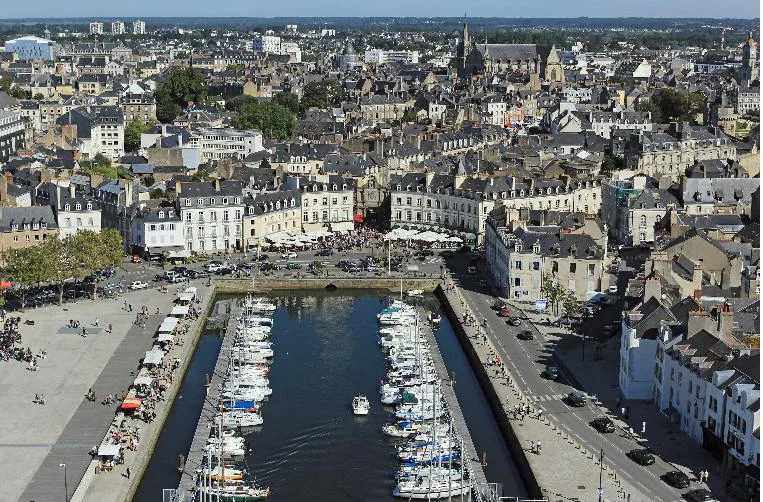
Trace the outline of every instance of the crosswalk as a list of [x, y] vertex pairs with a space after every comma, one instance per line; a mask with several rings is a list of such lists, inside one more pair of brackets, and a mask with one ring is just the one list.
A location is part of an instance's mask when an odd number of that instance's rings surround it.
[[540, 402], [557, 401], [562, 399], [567, 395], [563, 394], [555, 394], [551, 395], [548, 394], [544, 395], [536, 395], [528, 396], [528, 400], [531, 402]]

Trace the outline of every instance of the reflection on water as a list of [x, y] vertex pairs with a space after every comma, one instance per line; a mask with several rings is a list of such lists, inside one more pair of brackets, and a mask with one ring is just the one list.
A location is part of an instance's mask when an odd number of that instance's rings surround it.
[[[377, 398], [379, 381], [385, 373], [384, 357], [378, 346], [376, 314], [386, 305], [387, 295], [363, 292], [362, 296], [351, 296], [341, 292], [311, 292], [274, 298], [277, 305], [271, 339], [274, 344], [275, 355], [270, 375], [273, 394], [261, 410], [265, 425], [247, 433], [251, 451], [245, 460], [247, 467], [261, 485], [272, 487], [271, 501], [391, 501], [394, 485], [393, 474], [397, 465], [394, 453], [394, 441], [381, 433], [381, 426], [392, 419], [392, 408], [383, 407]], [[490, 460], [487, 471], [489, 480], [504, 483], [506, 495], [520, 495], [524, 492], [513, 464], [488, 407], [448, 322], [445, 318], [437, 334], [448, 369], [457, 373], [457, 391], [468, 422], [477, 424], [471, 430], [479, 452], [486, 451]], [[149, 469], [152, 474], [142, 484], [135, 501], [156, 501], [162, 488], [177, 486], [177, 474], [174, 468], [177, 455], [187, 451], [198, 415], [198, 409], [185, 411], [183, 417], [173, 411]], [[351, 413], [351, 401], [355, 394], [365, 394], [371, 401], [371, 415], [358, 418]], [[197, 359], [207, 360], [213, 349], [195, 353], [191, 369], [198, 368]], [[439, 308], [434, 297], [423, 299], [429, 308]], [[173, 429], [186, 430], [186, 434], [170, 433]]]

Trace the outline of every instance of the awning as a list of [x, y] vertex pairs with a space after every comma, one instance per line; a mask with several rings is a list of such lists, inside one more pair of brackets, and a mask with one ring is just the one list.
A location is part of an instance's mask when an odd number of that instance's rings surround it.
[[195, 297], [195, 293], [191, 293], [183, 292], [178, 295], [178, 299], [179, 301], [188, 302], [192, 301]]
[[170, 333], [162, 333], [158, 335], [157, 341], [161, 343], [172, 341], [174, 340], [174, 336]]
[[155, 348], [150, 351], [146, 351], [144, 359], [143, 364], [149, 364], [158, 365], [162, 362], [165, 352], [157, 348]]
[[153, 377], [146, 375], [141, 375], [137, 377], [136, 377], [133, 383], [133, 385], [137, 386], [142, 385], [150, 385], [153, 381]]
[[183, 291], [183, 293], [190, 293], [194, 295], [196, 295], [196, 294], [198, 290], [197, 288], [193, 286], [188, 286], [190, 287], [186, 287]]
[[327, 230], [323, 223], [304, 223], [303, 226], [303, 231], [307, 233], [308, 232], [319, 232]]
[[120, 445], [112, 444], [102, 444], [98, 447], [97, 454], [100, 456], [119, 456], [120, 450]]
[[333, 232], [350, 231], [354, 230], [354, 221], [343, 221], [341, 222], [331, 222], [331, 231]]
[[354, 221], [359, 223], [363, 223], [364, 221], [364, 216], [360, 214], [356, 214], [354, 217]]
[[189, 312], [189, 306], [185, 305], [178, 305], [174, 306], [170, 314], [171, 316], [176, 317], [181, 317], [187, 315]]
[[177, 326], [179, 320], [175, 317], [166, 317], [160, 326], [157, 330], [158, 333], [170, 333], [174, 331]]
[[141, 406], [142, 400], [138, 398], [126, 398], [123, 402], [120, 408], [126, 410], [132, 410], [137, 409]]

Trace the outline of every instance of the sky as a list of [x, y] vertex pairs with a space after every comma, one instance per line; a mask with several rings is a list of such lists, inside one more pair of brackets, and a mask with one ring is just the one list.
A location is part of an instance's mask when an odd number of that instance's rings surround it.
[[465, 12], [471, 17], [631, 17], [679, 17], [760, 18], [760, 0], [585, 0], [581, 1], [565, 0], [519, 1], [511, 0], [386, 0], [382, 2], [372, 2], [353, 0], [292, 0], [288, 2], [276, 2], [269, 0], [227, 0], [220, 2], [204, 0], [76, 0], [65, 2], [58, 0], [37, 0], [33, 2], [18, 2], [4, 0], [0, 18], [39, 17], [157, 17], [161, 16], [182, 17], [228, 17], [323, 16], [463, 16]]

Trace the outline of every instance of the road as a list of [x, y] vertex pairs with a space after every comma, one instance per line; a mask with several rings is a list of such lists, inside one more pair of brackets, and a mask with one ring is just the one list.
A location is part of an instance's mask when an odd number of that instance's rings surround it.
[[[545, 340], [534, 324], [523, 318], [520, 326], [510, 327], [491, 308], [496, 298], [478, 283], [484, 276], [466, 274], [467, 261], [464, 256], [448, 260], [448, 267], [454, 278], [463, 288], [464, 296], [477, 317], [487, 319], [488, 335], [500, 352], [501, 357], [516, 377], [522, 391], [534, 405], [579, 443], [594, 453], [604, 449], [605, 462], [612, 466], [617, 473], [638, 489], [650, 500], [660, 502], [680, 500], [683, 492], [688, 491], [674, 489], [661, 480], [660, 476], [676, 468], [658, 457], [654, 466], [642, 467], [626, 456], [627, 451], [641, 447], [628, 432], [621, 430], [608, 434], [601, 434], [589, 424], [595, 418], [607, 415], [607, 411], [600, 408], [593, 397], [583, 408], [572, 408], [562, 399], [577, 388], [565, 382], [570, 380], [563, 373], [558, 381], [547, 380], [542, 374], [547, 365], [552, 363], [553, 345]], [[519, 332], [531, 329], [535, 338], [530, 341], [521, 341], [516, 336]], [[595, 330], [595, 325], [602, 326], [603, 320], [598, 317], [588, 330]], [[616, 305], [608, 309], [613, 317], [620, 311]]]

